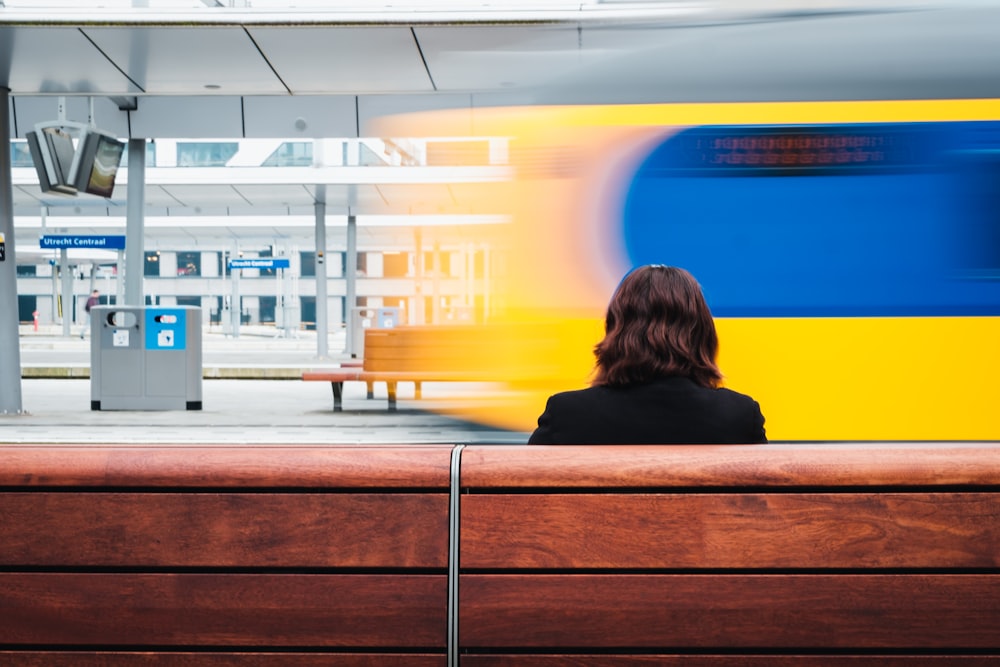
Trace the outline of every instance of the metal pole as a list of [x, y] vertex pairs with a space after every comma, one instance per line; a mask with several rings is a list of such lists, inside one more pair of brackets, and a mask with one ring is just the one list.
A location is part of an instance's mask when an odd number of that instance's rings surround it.
[[13, 195], [10, 137], [9, 98], [9, 88], [0, 87], [0, 242], [4, 244], [3, 259], [0, 263], [0, 361], [0, 414], [22, 414], [21, 371], [19, 331], [19, 317], [12, 199]]
[[325, 261], [326, 251], [326, 202], [318, 201], [315, 205], [315, 309], [317, 340], [317, 358], [324, 359], [328, 357], [328, 303], [327, 266]]
[[130, 138], [128, 142], [128, 170], [126, 223], [125, 278], [124, 305], [139, 306], [144, 305], [143, 285], [144, 251], [144, 203], [146, 140], [142, 138]]
[[[54, 324], [60, 321], [59, 296], [59, 270], [56, 261], [56, 255], [54, 254], [48, 261], [51, 272], [51, 296], [50, 319], [51, 323]], [[41, 235], [45, 235], [47, 231], [47, 207], [42, 206], [40, 210], [41, 231]]]
[[345, 315], [347, 327], [346, 348], [345, 353], [350, 356], [355, 356], [353, 337], [355, 333], [354, 329], [355, 325], [353, 313], [357, 304], [356, 291], [357, 265], [357, 234], [356, 217], [349, 208], [347, 220], [346, 279]]
[[[125, 251], [119, 248], [117, 251], [116, 269], [115, 286], [115, 304], [120, 305], [124, 303], [124, 277]], [[145, 258], [143, 258], [143, 272], [145, 268]]]
[[221, 329], [224, 335], [228, 334], [231, 330], [232, 321], [230, 299], [231, 301], [231, 290], [229, 295], [226, 294], [227, 286], [228, 264], [230, 253], [227, 249], [222, 249], [222, 280], [221, 284], [222, 304], [219, 319]]
[[[284, 294], [284, 269], [274, 268], [275, 282], [275, 337], [283, 336], [286, 331], [286, 319]], [[273, 243], [271, 255], [272, 259], [280, 255], [277, 245]]]
[[240, 280], [242, 269], [234, 268], [230, 271], [232, 287], [231, 307], [232, 327], [232, 336], [234, 339], [239, 338], [240, 334], [241, 318], [241, 310]]
[[413, 317], [412, 324], [422, 325], [426, 323], [426, 315], [425, 302], [423, 292], [423, 279], [425, 272], [425, 261], [423, 249], [421, 227], [414, 227], [414, 234], [415, 260], [415, 273], [414, 288], [416, 297], [415, 300], [415, 306], [412, 311]]
[[60, 262], [59, 266], [61, 285], [61, 306], [62, 330], [63, 335], [67, 337], [71, 335], [71, 326], [73, 319], [74, 308], [73, 299], [73, 273], [68, 261], [68, 249], [63, 246], [60, 250]]
[[436, 325], [441, 324], [443, 318], [442, 313], [440, 290], [441, 264], [441, 249], [439, 240], [435, 238], [432, 247], [432, 296], [432, 324]]
[[51, 323], [54, 324], [61, 321], [59, 289], [60, 270], [55, 258], [49, 260], [51, 272]]

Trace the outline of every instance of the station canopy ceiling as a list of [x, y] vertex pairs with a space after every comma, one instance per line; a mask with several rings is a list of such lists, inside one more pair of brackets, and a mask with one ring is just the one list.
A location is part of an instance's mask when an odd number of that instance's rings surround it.
[[[11, 137], [22, 138], [37, 122], [55, 119], [58, 98], [65, 98], [67, 119], [84, 121], [92, 103], [96, 125], [123, 138], [317, 138], [370, 136], [372, 119], [388, 114], [448, 108], [456, 109], [510, 105], [750, 101], [1000, 98], [1000, 3], [990, 0], [710, 0], [623, 2], [615, 0], [536, 0], [421, 2], [410, 0], [380, 3], [299, 0], [294, 3], [242, 0], [94, 2], [41, 0], [0, 0], [0, 85], [10, 89]], [[347, 202], [349, 186], [330, 182], [326, 188], [300, 187], [292, 205], [310, 205], [325, 192], [332, 212]], [[206, 187], [204, 209], [255, 207], [233, 189], [231, 203]], [[27, 188], [15, 188], [15, 208], [48, 205]], [[163, 185], [168, 199], [172, 188], [185, 188], [185, 202], [197, 206], [199, 182]], [[260, 201], [261, 211], [275, 203]]]

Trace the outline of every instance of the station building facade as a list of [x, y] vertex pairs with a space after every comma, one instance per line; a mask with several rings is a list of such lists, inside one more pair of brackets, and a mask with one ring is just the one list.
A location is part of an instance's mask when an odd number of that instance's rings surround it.
[[[317, 261], [314, 207], [298, 204], [254, 206], [221, 199], [205, 186], [226, 190], [226, 175], [237, 169], [262, 172], [262, 183], [277, 169], [315, 165], [317, 141], [241, 140], [158, 140], [147, 144], [146, 166], [183, 173], [186, 168], [209, 168], [214, 182], [196, 184], [207, 191], [201, 203], [179, 202], [174, 206], [147, 205], [144, 226], [143, 294], [147, 304], [201, 306], [206, 326], [227, 326], [236, 300], [241, 323], [290, 330], [316, 327]], [[354, 304], [347, 304], [348, 244], [344, 211], [326, 212], [326, 238], [327, 320], [331, 330], [347, 325], [354, 309], [391, 308], [401, 324], [471, 323], [488, 319], [491, 306], [491, 283], [503, 259], [489, 240], [490, 234], [465, 234], [463, 230], [504, 224], [500, 215], [425, 215], [357, 215]], [[15, 184], [19, 320], [24, 324], [50, 325], [83, 322], [83, 306], [92, 289], [100, 290], [104, 304], [123, 298], [119, 269], [125, 257], [108, 250], [70, 251], [68, 264], [61, 264], [59, 251], [41, 248], [43, 235], [125, 234], [125, 208], [120, 201], [64, 202], [38, 197], [37, 205], [24, 203], [24, 195], [38, 186], [26, 141], [13, 139], [10, 152]], [[332, 152], [336, 164], [396, 168], [450, 165], [459, 181], [466, 167], [503, 167], [507, 157], [502, 140], [393, 141], [345, 139], [324, 141], [327, 162]], [[231, 259], [280, 258], [287, 268], [230, 269]], [[70, 302], [66, 304], [63, 271], [71, 272]], [[116, 194], [124, 197], [125, 188], [119, 184]]]

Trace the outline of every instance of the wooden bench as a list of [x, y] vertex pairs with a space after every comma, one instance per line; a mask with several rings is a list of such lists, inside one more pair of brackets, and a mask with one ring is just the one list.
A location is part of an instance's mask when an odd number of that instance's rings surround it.
[[1000, 665], [1000, 446], [770, 445], [726, 447], [468, 447], [462, 452], [458, 624], [463, 667], [676, 666], [718, 667]]
[[388, 401], [388, 411], [397, 410], [397, 388], [400, 383], [412, 383], [414, 387], [414, 398], [420, 400], [423, 382], [469, 382], [494, 380], [497, 376], [487, 362], [478, 362], [478, 368], [470, 368], [470, 359], [481, 359], [484, 329], [470, 326], [412, 326], [387, 329], [365, 329], [362, 367], [348, 366], [339, 368], [304, 371], [301, 376], [303, 381], [330, 381], [333, 395], [333, 411], [343, 411], [343, 383], [357, 381], [366, 382], [368, 399], [373, 399], [375, 383], [385, 383]]
[[374, 665], [445, 667], [446, 654], [450, 447], [421, 446], [371, 447], [176, 447], [0, 446], [0, 664], [57, 667], [100, 665]]
[[979, 667], [1000, 662], [1000, 444], [806, 444], [741, 446], [210, 446], [0, 446], [0, 664], [62, 665], [399, 665], [464, 667], [689, 666]]

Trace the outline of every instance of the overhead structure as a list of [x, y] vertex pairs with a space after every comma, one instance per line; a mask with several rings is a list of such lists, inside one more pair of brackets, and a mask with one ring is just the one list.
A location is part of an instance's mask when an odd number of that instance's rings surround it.
[[[82, 123], [92, 99], [104, 132], [129, 142], [130, 161], [139, 161], [139, 142], [151, 138], [323, 138], [367, 136], [375, 120], [386, 115], [448, 108], [468, 110], [457, 123], [474, 135], [479, 108], [497, 106], [618, 103], [1000, 98], [999, 3], [977, 0], [701, 0], [630, 2], [589, 0], [491, 3], [401, 1], [375, 9], [363, 2], [300, 2], [292, 9], [267, 0], [255, 0], [252, 7], [194, 6], [180, 9], [168, 2], [85, 3], [7, 0], [0, 9], [0, 151], [9, 159], [9, 139], [25, 139], [39, 122], [51, 121], [55, 98], [66, 97], [66, 120]], [[36, 191], [13, 186], [10, 165], [0, 161], [0, 227], [7, 261], [0, 263], [0, 340], [17, 330], [12, 218], [17, 212], [55, 204]], [[0, 377], [0, 411], [19, 411], [18, 366], [5, 351]], [[322, 205], [327, 216], [354, 216], [348, 200], [331, 200], [338, 189], [313, 187], [304, 206]], [[233, 203], [247, 205], [234, 191]]]
[[311, 137], [364, 136], [370, 120], [386, 113], [521, 104], [960, 98], [997, 97], [1000, 49], [995, 38], [1000, 12], [995, 3], [978, 0], [847, 0], [763, 2], [729, 0], [621, 2], [572, 1], [486, 3], [452, 2], [399, 2], [375, 9], [364, 3], [297, 3], [298, 9], [255, 1], [252, 8], [157, 9], [155, 0], [143, 9], [88, 8], [84, 2], [42, 10], [46, 3], [8, 0], [0, 13], [0, 84], [11, 89], [13, 132], [22, 137], [38, 120], [50, 120], [52, 105], [44, 96], [98, 97], [101, 126], [120, 137]]

